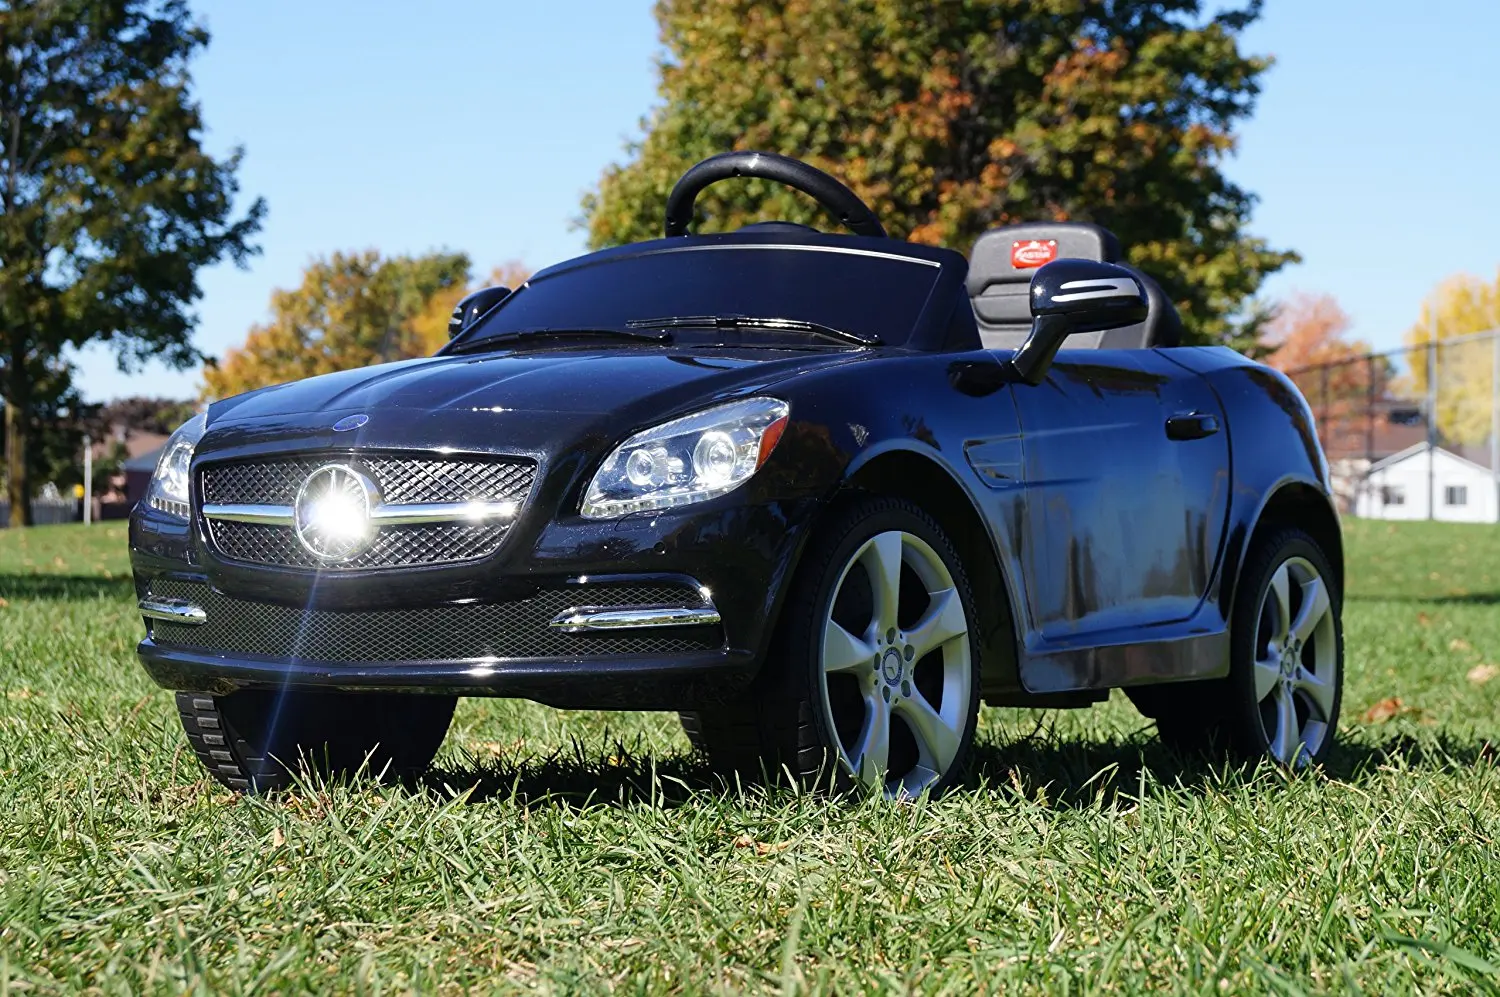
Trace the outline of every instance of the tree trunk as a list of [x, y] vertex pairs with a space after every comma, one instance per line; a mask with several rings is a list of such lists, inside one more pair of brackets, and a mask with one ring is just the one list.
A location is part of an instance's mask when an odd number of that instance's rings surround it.
[[29, 392], [25, 383], [25, 369], [23, 364], [12, 364], [10, 390], [6, 393], [5, 416], [5, 447], [8, 475], [9, 527], [29, 526], [32, 522], [29, 475], [27, 469], [26, 451], [29, 438]]

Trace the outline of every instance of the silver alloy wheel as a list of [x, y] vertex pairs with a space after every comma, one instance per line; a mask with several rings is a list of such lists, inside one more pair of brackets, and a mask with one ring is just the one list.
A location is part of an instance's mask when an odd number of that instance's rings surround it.
[[909, 533], [889, 530], [866, 541], [845, 564], [825, 609], [820, 682], [825, 719], [838, 736], [841, 764], [860, 784], [894, 798], [914, 797], [940, 780], [956, 761], [970, 720], [972, 654], [963, 600], [947, 567], [929, 543]]
[[1330, 734], [1330, 722], [1337, 698], [1338, 668], [1337, 636], [1328, 584], [1309, 560], [1293, 556], [1281, 564], [1273, 574], [1259, 609], [1253, 670], [1255, 693], [1263, 730], [1272, 756], [1285, 765], [1301, 767], [1317, 754]]

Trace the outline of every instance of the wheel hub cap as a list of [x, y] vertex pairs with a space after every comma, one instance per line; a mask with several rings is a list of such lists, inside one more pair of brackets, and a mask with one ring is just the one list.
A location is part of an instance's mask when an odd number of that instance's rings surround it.
[[899, 684], [902, 680], [904, 672], [904, 665], [901, 652], [895, 648], [889, 648], [882, 657], [881, 671], [886, 683], [893, 686]]

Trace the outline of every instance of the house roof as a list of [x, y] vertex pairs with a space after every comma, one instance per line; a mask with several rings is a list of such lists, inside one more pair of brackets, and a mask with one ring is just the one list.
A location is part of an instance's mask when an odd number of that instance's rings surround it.
[[164, 444], [160, 444], [153, 450], [133, 456], [122, 463], [122, 468], [127, 472], [154, 472], [161, 452], [164, 448]]
[[[1366, 473], [1386, 469], [1428, 452], [1429, 444], [1423, 441], [1373, 463]], [[1491, 469], [1486, 463], [1466, 457], [1445, 448], [1439, 446], [1434, 448], [1435, 452], [1445, 455], [1460, 463], [1468, 465], [1485, 474], [1491, 474]]]

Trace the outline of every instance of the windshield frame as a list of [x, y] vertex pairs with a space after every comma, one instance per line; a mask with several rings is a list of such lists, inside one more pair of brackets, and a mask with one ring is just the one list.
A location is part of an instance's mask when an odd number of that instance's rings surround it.
[[[679, 237], [629, 245], [587, 255], [545, 269], [497, 305], [439, 351], [439, 355], [481, 349], [480, 342], [494, 338], [496, 350], [506, 347], [506, 329], [488, 332], [511, 304], [520, 301], [542, 281], [587, 279], [596, 268], [649, 257], [679, 256], [685, 280], [691, 280], [696, 261], [693, 255], [707, 252], [764, 251], [795, 253], [836, 254], [847, 258], [849, 286], [857, 287], [871, 276], [863, 262], [869, 260], [893, 261], [933, 269], [933, 277], [924, 299], [917, 303], [909, 329], [884, 348], [931, 351], [942, 347], [954, 295], [961, 292], [968, 265], [962, 256], [949, 250], [884, 239], [816, 234], [790, 239], [781, 233], [724, 235]], [[813, 320], [811, 316], [787, 315], [778, 300], [774, 286], [765, 289], [766, 304], [756, 312]], [[753, 345], [753, 330], [741, 328], [732, 338], [736, 345]], [[822, 318], [815, 321], [862, 335], [868, 332]], [[719, 311], [725, 315], [741, 311], [731, 305]], [[672, 303], [662, 302], [655, 314]], [[620, 340], [620, 345], [639, 345]]]

